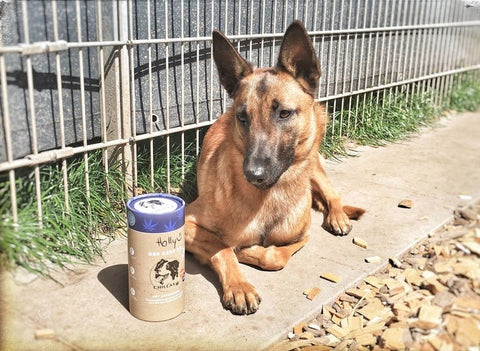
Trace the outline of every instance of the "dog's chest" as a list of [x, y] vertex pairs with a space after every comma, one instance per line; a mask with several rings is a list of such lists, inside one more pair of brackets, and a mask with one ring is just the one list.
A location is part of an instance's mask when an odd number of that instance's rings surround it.
[[251, 218], [248, 222], [243, 232], [243, 242], [246, 246], [257, 245], [267, 246], [272, 245], [284, 245], [298, 240], [304, 235], [305, 227], [309, 224], [310, 218], [311, 199], [310, 190], [303, 189], [292, 194], [287, 193], [277, 194], [266, 199], [260, 209]]

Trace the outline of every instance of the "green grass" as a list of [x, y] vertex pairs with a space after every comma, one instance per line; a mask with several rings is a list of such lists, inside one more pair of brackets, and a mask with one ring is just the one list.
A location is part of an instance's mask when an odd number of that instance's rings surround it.
[[[104, 245], [114, 238], [116, 233], [125, 231], [126, 225], [124, 207], [128, 197], [123, 179], [123, 172], [118, 162], [111, 163], [107, 174], [103, 168], [101, 152], [92, 152], [88, 157], [90, 191], [88, 196], [85, 181], [85, 164], [83, 156], [69, 159], [67, 168], [68, 180], [68, 213], [64, 195], [62, 164], [58, 163], [41, 166], [41, 195], [43, 215], [43, 227], [38, 227], [34, 175], [32, 170], [17, 170], [15, 183], [18, 207], [18, 228], [13, 225], [8, 177], [4, 174], [0, 175], [0, 262], [3, 267], [13, 267], [20, 265], [33, 272], [48, 275], [50, 263], [60, 267], [72, 262], [91, 262], [102, 255]], [[350, 110], [344, 109], [342, 113], [330, 111], [331, 119], [321, 151], [329, 158], [348, 154], [348, 144], [380, 145], [401, 140], [419, 131], [422, 126], [431, 126], [446, 111], [474, 111], [480, 109], [480, 91], [478, 72], [456, 76], [454, 85], [440, 108], [435, 105], [435, 92], [424, 93], [417, 88], [415, 94], [403, 92], [393, 95], [371, 93], [355, 97], [360, 99], [357, 109], [355, 98], [351, 104], [349, 98], [344, 100], [344, 107], [352, 106]], [[170, 136], [170, 191], [181, 196], [188, 202], [196, 197], [195, 175], [196, 165], [195, 132], [184, 134], [185, 145], [182, 152], [182, 141], [179, 135]], [[137, 185], [139, 192], [167, 192], [167, 146], [164, 138], [156, 138], [152, 155], [149, 141], [137, 145]], [[151, 175], [150, 160], [153, 156], [153, 181]], [[337, 101], [337, 111], [342, 102]]]
[[[420, 128], [433, 125], [447, 111], [477, 111], [480, 107], [480, 83], [474, 74], [464, 74], [456, 77], [454, 87], [450, 93], [444, 100], [442, 106], [437, 106], [435, 102], [437, 92], [431, 91], [424, 92], [417, 88], [412, 92], [412, 85], [409, 92], [405, 91], [397, 94], [370, 93], [365, 96], [357, 96], [360, 101], [356, 109], [356, 102], [350, 104], [355, 108], [334, 112], [330, 111], [330, 120], [321, 150], [327, 158], [349, 155], [348, 144], [354, 144], [380, 146], [388, 142], [393, 142], [404, 139], [419, 132]], [[348, 106], [349, 102], [347, 98], [344, 102], [344, 106]], [[342, 130], [342, 136], [338, 135], [338, 130]], [[337, 103], [337, 107], [341, 104]]]
[[85, 163], [83, 158], [75, 158], [70, 160], [67, 167], [68, 181], [68, 208], [66, 203], [61, 163], [40, 167], [40, 177], [43, 227], [38, 225], [33, 171], [18, 177], [15, 184], [16, 188], [18, 208], [18, 229], [14, 225], [11, 212], [11, 202], [8, 182], [4, 180], [0, 184], [2, 196], [0, 200], [0, 249], [2, 266], [11, 266], [18, 264], [30, 271], [43, 274], [48, 273], [48, 261], [62, 267], [67, 263], [78, 261], [90, 263], [98, 256], [102, 256], [102, 241], [99, 233], [112, 238], [115, 231], [125, 227], [124, 215], [119, 210], [122, 206], [124, 192], [121, 173], [119, 167], [112, 167], [107, 175], [104, 171], [101, 160], [101, 152], [91, 153], [88, 159], [89, 171], [89, 187], [90, 191], [88, 197], [85, 179]]

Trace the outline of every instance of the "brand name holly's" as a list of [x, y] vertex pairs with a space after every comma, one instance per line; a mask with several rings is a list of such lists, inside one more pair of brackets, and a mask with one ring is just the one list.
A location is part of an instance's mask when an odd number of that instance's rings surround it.
[[173, 235], [169, 235], [169, 236], [165, 238], [159, 237], [156, 242], [159, 247], [162, 247], [173, 246], [173, 248], [176, 248], [178, 242], [182, 241], [183, 237], [183, 232], [178, 232]]

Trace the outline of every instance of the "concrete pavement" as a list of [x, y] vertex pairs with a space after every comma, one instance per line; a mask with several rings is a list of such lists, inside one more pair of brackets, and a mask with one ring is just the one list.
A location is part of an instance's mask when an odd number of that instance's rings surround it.
[[[357, 157], [346, 158], [340, 162], [327, 162], [326, 168], [331, 180], [342, 196], [344, 203], [364, 207], [368, 211], [359, 222], [355, 222], [352, 233], [345, 237], [335, 237], [321, 229], [322, 215], [314, 213], [310, 242], [291, 259], [286, 268], [278, 272], [264, 272], [248, 266], [241, 266], [248, 280], [257, 288], [263, 299], [258, 313], [248, 316], [235, 316], [222, 308], [220, 301], [220, 287], [216, 275], [187, 254], [186, 267], [186, 310], [179, 317], [165, 322], [146, 322], [135, 319], [128, 313], [126, 240], [120, 238], [108, 246], [104, 261], [92, 266], [80, 266], [56, 276], [65, 286], [39, 278], [26, 282], [28, 277], [3, 273], [1, 277], [2, 323], [1, 327], [2, 349], [9, 350], [246, 350], [265, 349], [285, 336], [297, 322], [316, 316], [323, 305], [370, 273], [385, 265], [389, 256], [397, 256], [451, 218], [453, 208], [468, 203], [458, 195], [467, 195], [472, 200], [480, 198], [480, 113], [468, 113], [444, 118], [436, 128], [424, 130], [421, 134], [406, 141], [379, 148], [362, 147], [357, 150]], [[34, 340], [34, 331], [41, 328], [52, 328], [58, 337], [53, 340]], [[312, 301], [306, 299], [302, 291], [313, 286], [321, 287], [321, 294]], [[342, 277], [339, 283], [332, 283], [319, 278], [322, 272], [332, 272]], [[369, 243], [368, 249], [363, 249], [352, 244], [352, 236], [359, 236]], [[406, 198], [413, 200], [412, 209], [397, 208], [398, 201]], [[365, 263], [363, 258], [376, 255], [383, 257], [380, 263]]]

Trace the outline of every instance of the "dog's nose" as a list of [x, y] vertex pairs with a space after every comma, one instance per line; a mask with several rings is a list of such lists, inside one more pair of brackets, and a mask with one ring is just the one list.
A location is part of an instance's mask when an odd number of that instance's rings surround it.
[[266, 172], [265, 167], [261, 166], [255, 166], [253, 167], [249, 167], [245, 169], [245, 176], [247, 180], [251, 183], [255, 185], [260, 185], [265, 182], [266, 176]]

